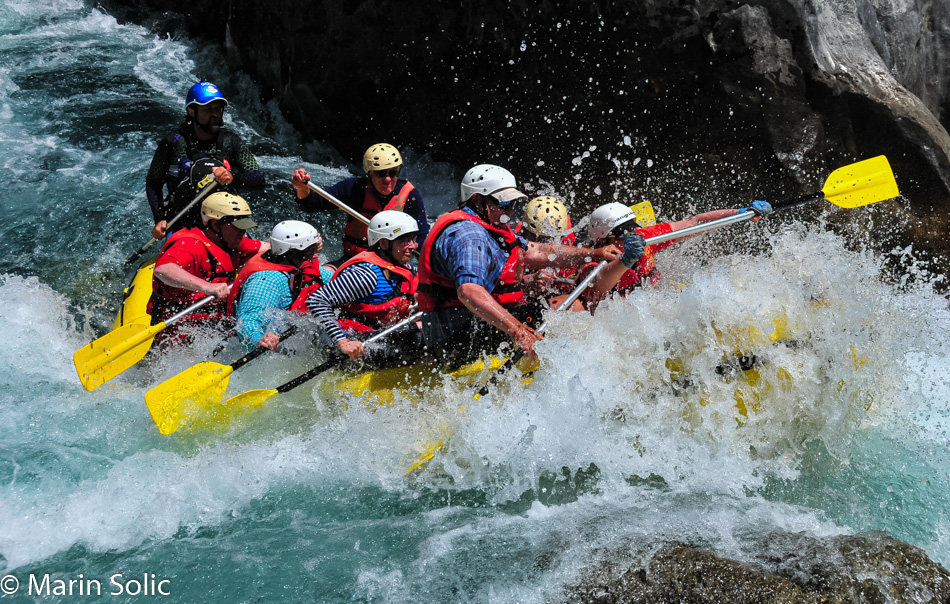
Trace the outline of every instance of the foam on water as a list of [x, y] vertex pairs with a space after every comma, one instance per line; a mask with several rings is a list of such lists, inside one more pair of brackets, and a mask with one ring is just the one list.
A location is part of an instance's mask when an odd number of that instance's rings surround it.
[[[323, 398], [319, 382], [281, 399], [227, 434], [167, 439], [157, 436], [141, 400], [145, 387], [135, 376], [123, 376], [95, 393], [85, 393], [75, 381], [69, 355], [90, 337], [63, 296], [34, 279], [6, 276], [1, 284], [4, 381], [13, 383], [0, 422], [19, 428], [5, 436], [0, 513], [9, 520], [0, 539], [0, 551], [9, 569], [36, 563], [78, 545], [94, 552], [129, 551], [209, 527], [233, 525], [258, 502], [281, 492], [337, 492], [341, 483], [389, 492], [409, 502], [435, 485], [449, 486], [462, 499], [481, 492], [488, 506], [528, 505], [522, 514], [478, 513], [477, 506], [409, 515], [413, 538], [399, 551], [409, 570], [371, 561], [357, 564], [357, 592], [403, 600], [425, 588], [442, 594], [467, 577], [486, 576], [483, 585], [466, 587], [468, 593], [532, 602], [567, 582], [597, 548], [624, 543], [635, 549], [676, 539], [701, 543], [741, 559], [747, 555], [747, 527], [827, 535], [874, 527], [884, 518], [894, 536], [913, 537], [939, 560], [947, 554], [947, 522], [942, 512], [912, 506], [902, 514], [867, 515], [879, 502], [854, 484], [900, 474], [907, 460], [898, 454], [880, 458], [868, 436], [920, 452], [916, 431], [895, 428], [909, 412], [936, 450], [912, 475], [933, 482], [932, 496], [946, 490], [945, 345], [936, 338], [948, 319], [944, 302], [924, 289], [902, 291], [881, 283], [875, 257], [846, 250], [843, 240], [817, 227], [780, 229], [764, 254], [704, 258], [698, 271], [693, 248], [664, 252], [660, 263], [669, 284], [601, 305], [596, 315], [549, 315], [548, 337], [537, 347], [543, 363], [529, 387], [519, 388], [516, 374], [504, 379], [489, 396], [474, 402], [469, 389], [452, 383], [427, 395], [423, 404], [404, 399], [378, 409]], [[282, 381], [318, 359], [304, 355], [290, 370], [276, 357], [234, 377], [234, 391]], [[836, 510], [795, 492], [805, 481], [817, 493], [837, 479], [859, 502]], [[405, 466], [432, 437], [447, 435], [448, 446], [418, 475], [406, 478]], [[739, 352], [757, 354], [760, 383], [753, 384], [730, 364]], [[549, 552], [543, 577], [534, 572], [541, 550]], [[817, 442], [832, 464], [814, 467]], [[737, 408], [737, 390], [746, 388], [744, 415]], [[891, 354], [905, 345], [912, 355]], [[164, 362], [187, 366], [185, 357]], [[772, 491], [775, 482], [792, 486]]]
[[[638, 292], [626, 299], [604, 303], [594, 317], [567, 315], [550, 317], [548, 337], [538, 348], [544, 361], [535, 381], [516, 404], [468, 405], [463, 418], [470, 447], [480, 438], [505, 438], [513, 448], [520, 441], [522, 455], [488, 457], [492, 463], [544, 462], [529, 451], [550, 451], [552, 440], [566, 447], [547, 469], [555, 469], [566, 459], [589, 459], [602, 468], [615, 467], [670, 476], [668, 445], [702, 448], [694, 472], [677, 461], [679, 472], [705, 481], [708, 463], [719, 467], [718, 455], [733, 456], [747, 469], [728, 468], [750, 482], [759, 458], [771, 466], [794, 465], [803, 443], [813, 438], [844, 447], [835, 453], [846, 460], [849, 446], [839, 439], [868, 420], [868, 404], [875, 394], [881, 397], [872, 414], [884, 413], [904, 379], [903, 358], [884, 353], [900, 342], [910, 345], [921, 338], [913, 325], [914, 308], [901, 308], [898, 318], [892, 294], [880, 285], [873, 261], [845, 252], [838, 241], [826, 233], [785, 232], [773, 240], [773, 251], [767, 258], [737, 255], [712, 260], [693, 277], [675, 274], [675, 263], [666, 275], [680, 285]], [[757, 387], [734, 364], [739, 353], [756, 354], [759, 360]], [[799, 258], [788, 252], [805, 248], [816, 250], [811, 258]], [[810, 276], [796, 275], [804, 264], [817, 268]], [[848, 290], [829, 285], [849, 278]], [[745, 415], [736, 408], [744, 390]], [[619, 459], [611, 458], [611, 451], [624, 451]], [[596, 446], [606, 438], [613, 446]], [[782, 332], [773, 344], [768, 336]], [[639, 452], [631, 456], [630, 443]]]

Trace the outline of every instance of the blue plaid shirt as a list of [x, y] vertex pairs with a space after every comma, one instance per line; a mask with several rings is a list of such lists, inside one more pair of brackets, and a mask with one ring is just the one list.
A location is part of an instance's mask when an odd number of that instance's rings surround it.
[[[509, 255], [490, 232], [472, 221], [456, 221], [444, 228], [433, 243], [430, 260], [433, 270], [437, 273], [452, 279], [456, 287], [466, 283], [476, 283], [491, 293], [497, 285], [503, 268]], [[525, 239], [518, 237], [519, 246], [527, 248], [528, 243]], [[475, 212], [468, 208], [462, 210], [474, 216]]]

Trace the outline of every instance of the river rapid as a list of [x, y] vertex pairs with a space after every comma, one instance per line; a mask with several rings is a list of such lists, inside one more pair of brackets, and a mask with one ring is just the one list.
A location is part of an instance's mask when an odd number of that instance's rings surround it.
[[[859, 236], [827, 226], [826, 216], [745, 223], [659, 254], [663, 285], [602, 305], [596, 315], [549, 315], [547, 338], [537, 346], [542, 366], [526, 387], [514, 373], [478, 402], [464, 386], [453, 382], [380, 408], [361, 403], [319, 378], [221, 432], [160, 436], [142, 400], [147, 388], [210, 355], [212, 343], [171, 353], [87, 393], [77, 380], [71, 354], [108, 330], [129, 277], [122, 262], [148, 240], [150, 221], [143, 180], [157, 140], [181, 121], [184, 92], [198, 78], [217, 82], [230, 102], [228, 124], [251, 144], [270, 182], [265, 192], [247, 194], [264, 237], [281, 218], [310, 219], [327, 235], [326, 259], [338, 255], [342, 216], [303, 217], [294, 207], [288, 176], [302, 165], [325, 187], [348, 175], [350, 166], [327, 145], [303, 144], [272, 105], [262, 105], [249, 78], [224, 71], [222, 55], [182, 36], [161, 37], [76, 0], [4, 1], [0, 6], [0, 437], [0, 574], [17, 578], [13, 602], [39, 599], [31, 580], [86, 596], [96, 580], [110, 601], [138, 601], [158, 591], [164, 601], [541, 602], [563, 598], [563, 589], [603, 559], [623, 560], [670, 543], [690, 543], [738, 560], [760, 563], [785, 552], [770, 549], [769, 534], [798, 533], [823, 537], [878, 529], [920, 548], [943, 566], [950, 564], [950, 472], [947, 299], [933, 290], [940, 279], [915, 260], [913, 249], [879, 252], [865, 249]], [[229, 392], [276, 386], [320, 361], [306, 336], [288, 342], [293, 356], [270, 355], [234, 373]], [[424, 194], [431, 215], [454, 205], [459, 169], [407, 151], [407, 175]], [[704, 183], [695, 197], [652, 200], [661, 220], [752, 200], [715, 201], [715, 183]], [[406, 475], [408, 465], [440, 437], [448, 444], [423, 470]], [[738, 358], [755, 354], [756, 367], [744, 372]]]

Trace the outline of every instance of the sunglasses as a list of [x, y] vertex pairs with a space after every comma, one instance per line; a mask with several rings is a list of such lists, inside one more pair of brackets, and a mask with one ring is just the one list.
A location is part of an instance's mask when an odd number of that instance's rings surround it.
[[508, 201], [501, 201], [494, 197], [488, 196], [498, 207], [504, 211], [514, 210], [520, 207], [521, 204], [526, 200], [523, 198], [516, 199]]
[[373, 171], [370, 173], [381, 179], [387, 178], [397, 178], [400, 172], [400, 168], [392, 168], [394, 169]]

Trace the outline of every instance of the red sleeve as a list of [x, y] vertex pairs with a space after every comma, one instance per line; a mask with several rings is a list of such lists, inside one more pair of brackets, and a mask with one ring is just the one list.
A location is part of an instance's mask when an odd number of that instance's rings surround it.
[[[640, 234], [646, 239], [673, 232], [672, 225], [669, 223], [660, 223], [652, 226], [636, 229], [636, 232]], [[651, 252], [655, 253], [668, 247], [675, 243], [676, 239], [652, 245], [649, 246]]]
[[155, 264], [156, 268], [168, 264], [176, 264], [191, 274], [196, 275], [201, 274], [201, 269], [200, 258], [206, 258], [207, 254], [202, 243], [195, 239], [183, 238], [176, 241], [158, 257]]
[[262, 242], [245, 236], [242, 240], [237, 251], [237, 256], [238, 262], [235, 268], [238, 269], [249, 261], [253, 256], [257, 254], [261, 247]]

